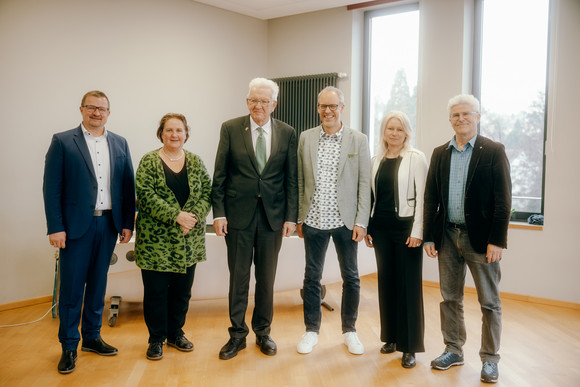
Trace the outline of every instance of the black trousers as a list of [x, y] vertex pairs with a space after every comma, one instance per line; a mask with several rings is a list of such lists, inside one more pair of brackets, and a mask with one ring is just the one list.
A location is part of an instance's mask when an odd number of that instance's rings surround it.
[[244, 230], [228, 228], [228, 233], [225, 237], [227, 247], [228, 265], [230, 274], [229, 289], [229, 312], [231, 324], [229, 331], [230, 337], [243, 338], [250, 332], [245, 320], [245, 316], [247, 308], [252, 263], [254, 263], [255, 275], [255, 304], [251, 323], [253, 331], [259, 336], [270, 334], [270, 327], [273, 316], [273, 304], [274, 286], [278, 257], [282, 241], [282, 229], [273, 231], [270, 227], [261, 201], [259, 201], [249, 226]]
[[369, 227], [373, 241], [377, 264], [378, 285], [381, 331], [381, 341], [388, 343], [396, 343], [397, 350], [401, 352], [424, 352], [424, 317], [422, 287], [422, 246], [410, 248], [405, 243], [410, 233], [412, 222], [398, 220], [394, 214], [390, 217], [373, 218]]
[[149, 331], [149, 343], [154, 342], [164, 342], [166, 338], [172, 341], [176, 339], [175, 338], [184, 334], [182, 327], [184, 326], [190, 300], [196, 265], [196, 263], [188, 268], [185, 274], [177, 273], [142, 270], [142, 276], [144, 288], [144, 296], [143, 305], [145, 321]]

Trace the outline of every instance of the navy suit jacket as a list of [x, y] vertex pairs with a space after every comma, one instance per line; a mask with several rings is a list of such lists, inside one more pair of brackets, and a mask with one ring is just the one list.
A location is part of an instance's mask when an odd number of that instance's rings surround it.
[[[469, 166], [464, 199], [464, 211], [466, 225], [470, 242], [474, 250], [480, 253], [486, 253], [488, 243], [507, 249], [507, 234], [511, 209], [511, 183], [509, 162], [505, 153], [504, 146], [478, 134], [476, 140]], [[428, 242], [434, 242], [436, 250], [440, 249], [446, 224], [448, 212], [449, 182], [451, 159], [451, 150], [448, 142], [434, 149], [429, 168], [426, 184], [424, 206], [424, 240]]]
[[[97, 196], [97, 181], [90, 154], [80, 124], [77, 128], [55, 134], [46, 155], [44, 177], [43, 191], [48, 234], [65, 231], [68, 239], [76, 239], [82, 237], [86, 232], [93, 218]], [[112, 212], [115, 228], [120, 235], [123, 229], [133, 230], [135, 214], [135, 186], [133, 168], [128, 145], [124, 138], [109, 131], [107, 139], [110, 156], [110, 181]]]
[[290, 126], [276, 119], [271, 119], [272, 130], [271, 147], [271, 154], [261, 174], [259, 173], [251, 136], [250, 116], [246, 115], [224, 122], [221, 127], [220, 140], [216, 156], [214, 175], [212, 189], [213, 218], [226, 217], [229, 227], [237, 229], [245, 229], [252, 219], [259, 198], [261, 198], [270, 227], [275, 231], [282, 229], [284, 222], [296, 222], [298, 206], [297, 171], [297, 140], [295, 130]]

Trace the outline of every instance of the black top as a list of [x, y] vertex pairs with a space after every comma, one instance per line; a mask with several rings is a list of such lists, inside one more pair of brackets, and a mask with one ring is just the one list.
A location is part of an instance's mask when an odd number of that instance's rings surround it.
[[173, 191], [180, 206], [182, 209], [189, 197], [189, 187], [187, 175], [187, 167], [185, 162], [182, 169], [177, 173], [170, 169], [164, 161], [162, 160], [167, 186]]
[[373, 217], [381, 218], [385, 216], [392, 217], [396, 211], [395, 194], [395, 188], [396, 184], [395, 179], [397, 178], [398, 158], [385, 158], [380, 164], [378, 171], [375, 178], [376, 195], [375, 200], [375, 208]]

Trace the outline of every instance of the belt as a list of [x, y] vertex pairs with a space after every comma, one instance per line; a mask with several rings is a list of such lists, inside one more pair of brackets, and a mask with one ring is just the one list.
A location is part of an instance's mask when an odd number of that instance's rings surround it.
[[447, 226], [451, 228], [460, 229], [466, 230], [466, 224], [461, 224], [449, 222], [447, 222]]
[[93, 214], [93, 216], [99, 216], [110, 215], [112, 212], [112, 210], [108, 209], [110, 210], [95, 210]]

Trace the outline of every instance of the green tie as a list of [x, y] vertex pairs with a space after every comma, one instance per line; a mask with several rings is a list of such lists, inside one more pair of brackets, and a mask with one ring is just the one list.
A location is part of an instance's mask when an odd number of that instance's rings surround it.
[[259, 172], [262, 173], [266, 163], [266, 145], [265, 138], [263, 134], [263, 128], [259, 127], [256, 129], [260, 132], [259, 133], [256, 143], [256, 156]]

